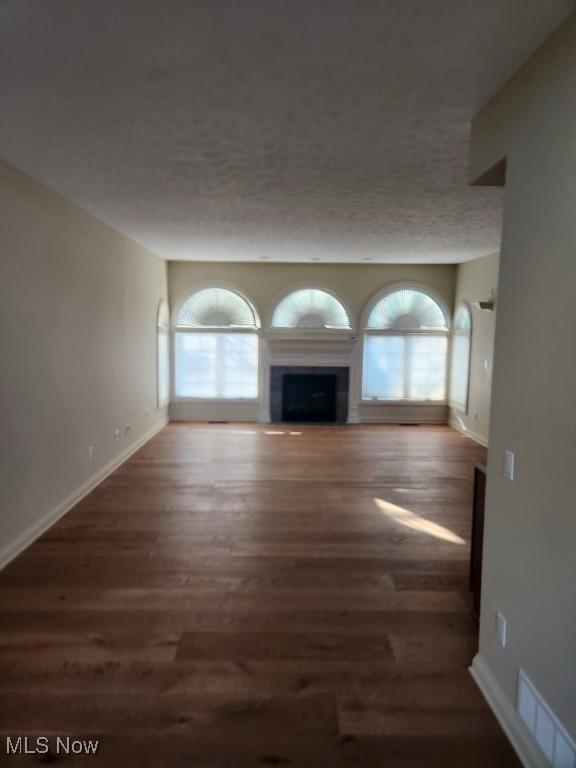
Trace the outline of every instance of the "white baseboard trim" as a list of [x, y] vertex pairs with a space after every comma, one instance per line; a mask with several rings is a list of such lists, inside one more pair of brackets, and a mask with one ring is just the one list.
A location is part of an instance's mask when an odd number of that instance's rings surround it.
[[500, 724], [521, 762], [525, 768], [551, 768], [550, 764], [522, 722], [513, 705], [507, 697], [486, 663], [480, 656], [476, 655], [469, 670], [471, 675]]
[[117, 456], [69, 494], [60, 502], [45, 513], [30, 527], [0, 550], [0, 570], [14, 559], [80, 501], [138, 450], [156, 434], [167, 425], [169, 420], [163, 419], [134, 443]]
[[471, 430], [465, 429], [460, 426], [455, 420], [449, 419], [448, 423], [450, 427], [469, 438], [483, 446], [488, 448], [488, 440], [483, 436]]

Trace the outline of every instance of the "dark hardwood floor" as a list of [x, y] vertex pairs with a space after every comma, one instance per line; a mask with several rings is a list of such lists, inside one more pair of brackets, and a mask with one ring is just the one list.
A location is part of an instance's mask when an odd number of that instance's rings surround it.
[[[289, 766], [293, 768], [511, 768], [520, 765], [467, 672], [477, 642], [467, 588], [473, 461], [484, 456], [484, 449], [446, 427], [360, 427], [326, 428], [170, 424], [0, 574], [0, 730], [3, 735], [51, 736], [50, 755], [6, 756], [2, 737], [0, 764], [14, 766], [55, 762], [69, 765], [222, 768]], [[100, 739], [97, 756], [54, 755], [56, 735]]]

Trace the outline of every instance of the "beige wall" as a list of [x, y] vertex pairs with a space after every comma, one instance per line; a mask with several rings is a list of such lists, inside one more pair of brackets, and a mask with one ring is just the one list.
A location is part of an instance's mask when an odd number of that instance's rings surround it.
[[[576, 738], [576, 418], [574, 400], [576, 376], [576, 212], [576, 16], [572, 16], [555, 37], [511, 80], [474, 123], [472, 154], [472, 171], [479, 176], [493, 163], [508, 157], [496, 335], [490, 439], [480, 650], [476, 665], [485, 679], [492, 679], [503, 708], [514, 705], [518, 668], [525, 670], [569, 732]], [[509, 646], [501, 648], [495, 636], [495, 611], [500, 611], [508, 618]], [[503, 477], [503, 457], [505, 448], [516, 453], [516, 476], [512, 482]]]
[[499, 254], [494, 254], [458, 265], [456, 288], [455, 306], [464, 301], [470, 306], [472, 317], [471, 355], [468, 406], [466, 414], [451, 407], [450, 412], [450, 425], [484, 444], [488, 445], [492, 373], [493, 367], [494, 336], [496, 312], [482, 311], [474, 306], [475, 302], [487, 299], [491, 290], [496, 295], [498, 282]]
[[[155, 406], [156, 310], [160, 298], [167, 295], [165, 262], [75, 207], [10, 166], [0, 162], [0, 263], [1, 267], [0, 346], [2, 357], [0, 400], [2, 407], [2, 458], [0, 465], [0, 563], [5, 562], [60, 513], [86, 485], [166, 418]], [[89, 462], [88, 445], [94, 445], [94, 459]], [[114, 430], [121, 429], [120, 439], [115, 441]], [[124, 425], [130, 423], [131, 429], [125, 436]]]
[[[399, 282], [419, 284], [428, 287], [446, 306], [451, 313], [453, 305], [456, 269], [455, 265], [371, 265], [231, 263], [171, 262], [168, 269], [171, 304], [174, 314], [193, 291], [203, 287], [218, 285], [238, 290], [251, 300], [260, 316], [265, 344], [270, 327], [272, 311], [281, 296], [292, 289], [304, 286], [315, 286], [332, 291], [348, 308], [353, 326], [350, 336], [358, 338], [352, 351], [351, 370], [350, 410], [352, 420], [366, 422], [446, 422], [448, 418], [448, 406], [435, 404], [410, 405], [360, 404], [360, 371], [361, 367], [363, 314], [374, 297], [388, 286]], [[229, 420], [268, 420], [265, 397], [262, 393], [261, 404], [231, 403], [204, 403], [180, 401], [171, 403], [171, 418], [186, 420], [224, 419]], [[261, 392], [265, 393], [266, 387], [265, 375], [261, 375]], [[265, 350], [260, 360], [267, 356]]]

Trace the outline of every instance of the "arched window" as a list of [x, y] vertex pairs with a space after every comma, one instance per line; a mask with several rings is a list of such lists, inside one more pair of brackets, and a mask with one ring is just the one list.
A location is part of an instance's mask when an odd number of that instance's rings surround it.
[[449, 323], [445, 312], [436, 300], [423, 290], [403, 287], [390, 290], [377, 301], [369, 313], [365, 329], [363, 379], [363, 399], [377, 400], [444, 401], [446, 397], [446, 377]]
[[169, 347], [169, 309], [167, 303], [163, 300], [161, 300], [158, 307], [157, 316], [157, 407], [161, 408], [167, 405], [170, 399], [170, 370]]
[[327, 291], [315, 288], [305, 288], [296, 290], [288, 294], [278, 303], [273, 312], [272, 323], [272, 328], [305, 329], [309, 330], [332, 329], [350, 329], [350, 319], [347, 311], [340, 301]]
[[198, 291], [188, 298], [177, 315], [175, 326], [175, 392], [177, 397], [190, 398], [216, 398], [241, 399], [256, 398], [258, 394], [258, 319], [255, 311], [246, 299], [233, 291], [221, 288], [209, 288]]
[[466, 414], [468, 408], [468, 401], [471, 343], [471, 334], [472, 320], [469, 305], [463, 302], [458, 307], [454, 316], [451, 354], [450, 405]]

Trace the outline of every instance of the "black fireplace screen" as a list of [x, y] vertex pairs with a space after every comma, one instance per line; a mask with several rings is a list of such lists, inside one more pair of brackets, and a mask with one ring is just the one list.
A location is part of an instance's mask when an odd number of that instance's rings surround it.
[[316, 366], [270, 366], [270, 416], [273, 423], [287, 422], [292, 423], [328, 423], [345, 424], [348, 419], [348, 403], [349, 371], [348, 367]]
[[282, 422], [295, 422], [334, 423], [336, 419], [336, 392], [337, 380], [334, 374], [284, 374], [282, 384]]

